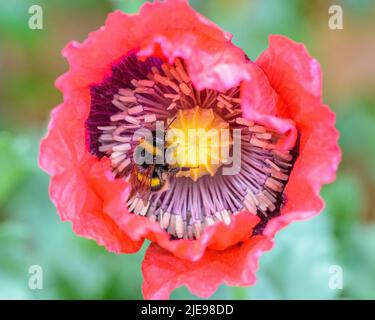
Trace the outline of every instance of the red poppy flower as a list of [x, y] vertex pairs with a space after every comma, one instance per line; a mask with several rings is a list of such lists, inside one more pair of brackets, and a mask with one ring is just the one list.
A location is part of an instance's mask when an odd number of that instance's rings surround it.
[[[230, 35], [196, 12], [183, 0], [146, 3], [137, 15], [127, 15], [119, 11], [110, 14], [104, 27], [93, 33], [81, 44], [70, 42], [63, 51], [71, 69], [57, 80], [56, 85], [63, 93], [65, 101], [52, 112], [47, 135], [41, 143], [40, 166], [51, 176], [50, 195], [62, 220], [70, 220], [76, 234], [95, 240], [112, 252], [121, 253], [137, 252], [146, 238], [152, 242], [146, 253], [142, 268], [144, 279], [143, 288], [144, 298], [167, 299], [171, 291], [184, 284], [191, 292], [202, 297], [211, 296], [220, 284], [246, 286], [254, 284], [259, 255], [272, 247], [274, 234], [293, 220], [305, 219], [319, 213], [325, 205], [319, 195], [322, 185], [333, 181], [341, 155], [337, 142], [338, 134], [334, 127], [335, 115], [322, 103], [321, 72], [318, 62], [308, 54], [304, 46], [281, 36], [270, 36], [268, 49], [254, 62], [250, 61], [242, 50], [232, 44]], [[241, 164], [236, 174], [223, 174], [228, 165], [224, 160], [213, 166], [202, 162], [185, 168], [181, 165], [174, 168], [155, 164], [148, 166], [137, 165], [133, 156], [143, 140], [134, 140], [133, 134], [140, 129], [154, 129], [157, 120], [167, 124], [173, 130], [189, 127], [210, 128], [229, 128], [233, 139], [235, 130], [241, 133]], [[153, 154], [159, 150], [152, 144]]]

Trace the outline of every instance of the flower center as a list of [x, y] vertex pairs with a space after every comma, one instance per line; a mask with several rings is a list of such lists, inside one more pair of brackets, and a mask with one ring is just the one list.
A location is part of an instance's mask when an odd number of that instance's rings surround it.
[[[99, 157], [110, 157], [112, 170], [116, 177], [127, 179], [132, 189], [126, 204], [128, 211], [155, 221], [174, 238], [197, 239], [205, 228], [220, 221], [229, 224], [232, 216], [244, 210], [259, 217], [261, 221], [253, 230], [254, 234], [261, 233], [269, 220], [278, 215], [285, 202], [284, 190], [298, 154], [298, 146], [291, 150], [278, 150], [277, 145], [282, 136], [278, 133], [252, 121], [242, 118], [240, 103], [240, 87], [235, 87], [224, 92], [209, 89], [197, 90], [192, 83], [182, 60], [178, 58], [172, 66], [156, 56], [140, 61], [132, 51], [113, 66], [111, 75], [98, 84], [91, 87], [91, 111], [86, 123], [88, 142], [91, 153]], [[160, 135], [159, 122], [168, 130]], [[157, 161], [161, 155], [167, 161], [161, 162]], [[141, 158], [135, 156], [141, 148]], [[142, 157], [150, 161], [139, 162]]]
[[[175, 176], [180, 177], [182, 176], [189, 177], [195, 181], [200, 177], [209, 174], [213, 177], [219, 167], [228, 160], [229, 153], [229, 149], [231, 142], [229, 131], [229, 124], [219, 116], [211, 109], [204, 109], [198, 106], [194, 108], [185, 110], [179, 110], [175, 119], [170, 120], [171, 124], [166, 139], [169, 146], [174, 149], [172, 155], [178, 167], [189, 167], [191, 170], [181, 171]], [[224, 134], [226, 129], [228, 134]]]

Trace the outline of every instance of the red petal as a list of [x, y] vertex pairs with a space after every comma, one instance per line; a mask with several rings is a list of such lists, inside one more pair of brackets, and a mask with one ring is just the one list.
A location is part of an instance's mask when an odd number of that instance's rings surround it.
[[243, 51], [231, 43], [231, 35], [222, 31], [219, 27], [192, 9], [185, 0], [168, 0], [163, 2], [147, 3], [142, 7], [138, 15], [129, 15], [116, 11], [108, 16], [105, 26], [94, 32], [81, 44], [73, 41], [64, 48], [63, 53], [68, 60], [71, 67], [69, 72], [58, 79], [57, 86], [66, 93], [69, 91], [75, 94], [79, 90], [102, 80], [105, 74], [109, 74], [111, 64], [130, 50], [136, 48], [141, 48], [140, 56], [147, 56], [152, 55], [159, 45], [162, 52], [171, 62], [177, 57], [181, 57], [186, 60], [189, 73], [193, 82], [197, 88], [209, 87], [218, 90], [223, 90], [238, 85], [240, 81], [249, 78], [245, 67], [246, 59]]
[[[51, 199], [56, 206], [60, 216], [63, 221], [67, 220], [72, 222], [73, 230], [77, 235], [96, 240], [98, 244], [105, 246], [108, 251], [119, 253], [130, 253], [138, 251], [142, 245], [143, 241], [134, 241], [127, 236], [108, 215], [103, 212], [102, 205], [102, 200], [88, 184], [88, 179], [85, 172], [77, 170], [68, 170], [63, 173], [53, 176], [51, 181], [50, 192]], [[90, 167], [89, 162], [86, 166]]]
[[265, 73], [256, 64], [250, 63], [247, 67], [250, 76], [250, 80], [244, 81], [241, 87], [241, 105], [244, 117], [248, 118], [269, 128], [271, 128], [283, 134], [285, 138], [280, 140], [279, 143], [278, 148], [283, 148], [289, 150], [294, 146], [297, 138], [297, 130], [294, 121], [289, 116], [288, 111], [288, 107], [272, 87]]
[[272, 241], [263, 236], [256, 236], [242, 243], [239, 243], [223, 251], [211, 250], [207, 250], [206, 254], [198, 262], [190, 262], [176, 257], [167, 251], [152, 243], [146, 252], [142, 268], [144, 280], [142, 288], [145, 299], [168, 299], [171, 292], [179, 286], [186, 285], [190, 292], [198, 296], [207, 298], [213, 294], [222, 283], [233, 286], [247, 286], [252, 285], [256, 282], [255, 273], [258, 267], [258, 258], [262, 252], [271, 249], [272, 245]]
[[[76, 112], [76, 107], [68, 103], [64, 103], [53, 111], [48, 133], [46, 138], [42, 140], [39, 164], [52, 176], [50, 188], [50, 195], [62, 219], [71, 221], [75, 232], [79, 235], [94, 239], [100, 244], [105, 246], [109, 251], [120, 252], [136, 252], [141, 246], [143, 241], [133, 241], [121, 231], [117, 225], [109, 216], [104, 214], [102, 198], [95, 191], [90, 183], [91, 168], [100, 165], [93, 156], [86, 152], [84, 141], [85, 137], [85, 130]], [[102, 176], [102, 182], [106, 180], [106, 176]], [[107, 171], [108, 162], [105, 166]]]
[[121, 205], [124, 202], [119, 195], [110, 202], [105, 201], [106, 205], [104, 209], [126, 234], [132, 239], [136, 241], [144, 238], [157, 243], [162, 247], [173, 253], [175, 256], [192, 261], [197, 261], [204, 255], [206, 248], [222, 250], [229, 247], [234, 244], [247, 239], [252, 232], [253, 227], [259, 222], [259, 218], [255, 216], [245, 212], [236, 215], [232, 217], [231, 224], [228, 226], [223, 223], [216, 224], [207, 228], [198, 240], [170, 240], [168, 234], [160, 227], [158, 223], [150, 221], [148, 218], [142, 217], [127, 213]]
[[[280, 217], [273, 219], [267, 226], [265, 233], [271, 235], [291, 221], [297, 219], [303, 219], [319, 213], [323, 208], [324, 204], [319, 195], [322, 185], [333, 181], [341, 158], [341, 154], [338, 144], [339, 135], [334, 126], [335, 120], [335, 115], [327, 106], [322, 103], [322, 87], [321, 70], [318, 62], [308, 54], [304, 46], [296, 43], [283, 36], [270, 36], [269, 41], [269, 47], [259, 58], [256, 62], [267, 76], [271, 85], [287, 106], [289, 115], [294, 121], [301, 135], [300, 153], [285, 191], [287, 198], [287, 203]], [[285, 110], [280, 111], [285, 114]]]
[[42, 140], [40, 148], [39, 164], [45, 171], [51, 175], [55, 175], [64, 172], [65, 170], [72, 169], [87, 157], [85, 144], [82, 145], [82, 140], [85, 141], [85, 129], [81, 126], [81, 122], [77, 117], [75, 106], [69, 103], [64, 103], [55, 108], [51, 114], [51, 120], [49, 124], [47, 136]]

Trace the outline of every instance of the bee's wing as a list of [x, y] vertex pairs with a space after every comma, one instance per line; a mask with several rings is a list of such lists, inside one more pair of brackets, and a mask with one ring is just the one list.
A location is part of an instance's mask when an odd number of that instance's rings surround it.
[[[138, 192], [141, 198], [145, 200], [147, 200], [151, 190], [151, 180], [154, 169], [154, 165], [149, 166], [149, 167], [144, 170], [140, 171], [136, 165], [135, 165], [132, 171], [131, 178], [131, 183], [136, 192]], [[141, 175], [141, 179], [139, 179], [139, 174]]]
[[145, 200], [145, 203], [148, 199], [151, 191], [151, 185], [152, 177], [154, 170], [154, 165], [151, 165], [148, 169], [147, 167], [147, 172], [144, 173], [142, 184], [142, 188], [140, 192], [141, 197]]
[[138, 178], [137, 180], [139, 170], [138, 169], [136, 165], [133, 165], [132, 168], [130, 176], [129, 181], [132, 186], [136, 186], [137, 182], [138, 184]]

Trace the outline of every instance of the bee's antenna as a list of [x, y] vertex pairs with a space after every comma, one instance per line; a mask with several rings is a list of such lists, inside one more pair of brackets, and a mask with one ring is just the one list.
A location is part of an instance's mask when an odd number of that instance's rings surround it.
[[196, 169], [200, 167], [198, 166], [196, 167], [181, 167], [179, 168], [181, 172], [182, 171], [188, 171], [192, 169]]
[[176, 120], [177, 116], [174, 116], [173, 118], [169, 123], [166, 128], [166, 130], [168, 130], [172, 123]]

